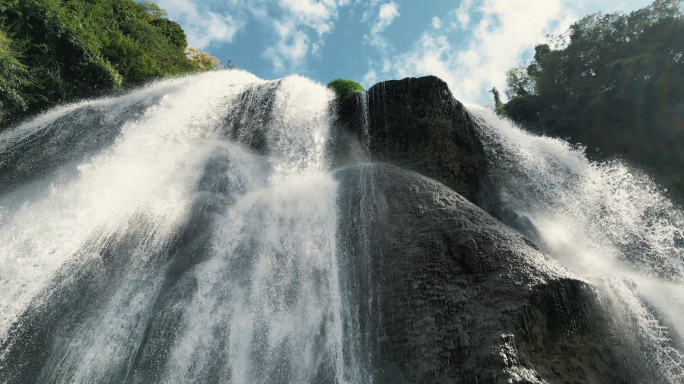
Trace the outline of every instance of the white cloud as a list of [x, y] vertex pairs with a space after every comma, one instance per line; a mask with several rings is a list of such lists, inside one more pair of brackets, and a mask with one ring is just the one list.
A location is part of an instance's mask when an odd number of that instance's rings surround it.
[[187, 36], [189, 46], [197, 48], [204, 48], [214, 42], [231, 42], [236, 33], [245, 26], [245, 22], [230, 15], [198, 10], [197, 5], [189, 0], [159, 0], [159, 6], [166, 10], [172, 17], [177, 16], [182, 24]]
[[276, 20], [275, 27], [279, 36], [279, 40], [277, 44], [266, 49], [262, 56], [271, 60], [276, 71], [285, 71], [289, 69], [297, 69], [303, 64], [303, 60], [310, 49], [309, 47], [310, 39], [308, 35], [301, 31], [297, 30], [295, 23], [291, 22], [280, 23]]
[[311, 53], [312, 55], [317, 57], [321, 57], [321, 53], [322, 47], [317, 43], [313, 43], [311, 47]]
[[470, 21], [470, 9], [472, 5], [472, 0], [462, 0], [460, 6], [455, 11], [455, 15], [458, 22], [462, 29], [464, 29], [469, 25]]
[[331, 21], [337, 18], [337, 4], [332, 0], [323, 0], [319, 1], [311, 0], [280, 0], [279, 5], [291, 15], [297, 24], [308, 26], [316, 31], [319, 36], [330, 31], [335, 24]]
[[392, 68], [392, 64], [390, 60], [386, 59], [385, 59], [383, 63], [383, 67], [382, 72], [387, 72]]
[[370, 10], [366, 10], [362, 15], [361, 22], [366, 22], [370, 19], [372, 14]]
[[363, 77], [362, 82], [365, 86], [367, 88], [373, 85], [377, 82], [378, 78], [377, 74], [375, 70], [372, 69], [367, 72], [365, 76]]
[[410, 51], [393, 57], [393, 68], [396, 74], [403, 77], [434, 74], [447, 82], [455, 96], [463, 101], [484, 103], [488, 100], [488, 90], [495, 86], [502, 90], [505, 84], [505, 74], [508, 69], [520, 65], [521, 53], [532, 49], [534, 45], [542, 41], [547, 33], [556, 34], [567, 29], [575, 17], [563, 4], [562, 0], [484, 0], [477, 12], [482, 12], [482, 19], [475, 25], [467, 47], [463, 49], [457, 49], [453, 47], [447, 35], [429, 31], [425, 32]]
[[378, 24], [374, 27], [381, 31], [385, 29], [387, 26], [391, 25], [394, 19], [400, 15], [398, 11], [396, 3], [392, 2], [381, 5], [379, 13], [379, 20]]
[[[339, 7], [351, 5], [352, 0], [227, 0], [215, 1], [193, 0], [158, 0], [159, 5], [166, 10], [172, 18], [178, 18], [187, 34], [190, 45], [197, 48], [203, 48], [213, 43], [232, 42], [235, 34], [242, 30], [250, 19], [250, 15], [268, 31], [273, 31], [273, 43], [261, 54], [273, 62], [274, 70], [279, 73], [303, 69], [308, 55], [321, 56], [325, 42], [325, 36], [333, 31], [338, 15]], [[228, 13], [211, 12], [216, 9], [227, 10]]]
[[441, 22], [441, 20], [437, 17], [433, 17], [432, 20], [432, 25], [434, 29], [440, 29], [442, 25]]
[[[452, 55], [452, 50], [447, 37], [443, 35], [434, 37], [424, 33], [418, 43], [419, 48], [406, 54], [398, 56], [399, 60], [406, 60], [406, 62], [395, 62], [395, 69], [401, 77], [427, 75], [434, 75], [445, 81], [450, 85], [455, 83], [457, 79], [453, 66], [452, 58], [447, 56]], [[445, 54], [447, 58], [445, 61]]]
[[[263, 56], [272, 60], [276, 73], [299, 70], [305, 67], [306, 60], [309, 54], [320, 57], [325, 43], [324, 36], [333, 30], [338, 16], [338, 7], [349, 5], [350, 0], [296, 0], [279, 0], [278, 4], [280, 11], [275, 14], [266, 12], [258, 13], [253, 13], [261, 23], [268, 26], [275, 25], [277, 33], [277, 42], [265, 50]], [[268, 3], [268, 0], [250, 0], [254, 2]], [[251, 13], [254, 6], [250, 6]]]
[[377, 19], [371, 28], [370, 33], [365, 36], [366, 41], [372, 45], [384, 50], [387, 46], [387, 41], [380, 35], [386, 28], [392, 24], [395, 18], [400, 16], [397, 5], [393, 0], [389, 3], [385, 3], [380, 6]]

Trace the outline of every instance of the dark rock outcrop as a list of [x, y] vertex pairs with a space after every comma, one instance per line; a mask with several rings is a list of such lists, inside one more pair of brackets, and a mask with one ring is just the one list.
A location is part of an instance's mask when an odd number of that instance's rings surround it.
[[472, 201], [476, 197], [480, 178], [486, 168], [486, 157], [474, 124], [462, 104], [454, 99], [446, 83], [434, 76], [381, 82], [371, 87], [368, 91], [351, 94], [340, 100], [337, 107], [338, 123], [333, 151], [337, 164], [342, 165], [357, 162], [367, 156], [366, 160], [389, 163], [417, 172], [441, 182]]
[[445, 186], [428, 178], [388, 165], [366, 165], [337, 171], [340, 184], [340, 270], [348, 272], [346, 294], [353, 311], [348, 329], [358, 326], [359, 350], [351, 353], [363, 357], [362, 365], [375, 374], [375, 383], [621, 383], [644, 382], [643, 377], [655, 378], [637, 354], [630, 354], [632, 346], [613, 331], [613, 320], [601, 306], [600, 292], [537, 250], [533, 244]]

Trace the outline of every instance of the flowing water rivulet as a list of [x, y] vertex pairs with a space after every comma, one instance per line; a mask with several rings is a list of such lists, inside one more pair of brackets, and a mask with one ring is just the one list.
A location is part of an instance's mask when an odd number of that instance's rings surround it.
[[336, 258], [336, 186], [325, 157], [333, 92], [304, 78], [292, 77], [268, 83], [242, 71], [224, 71], [155, 84], [122, 97], [86, 102], [53, 111], [0, 136], [0, 383], [217, 383], [286, 383], [359, 381], [344, 366], [340, 292]]
[[588, 161], [581, 149], [574, 149], [566, 142], [556, 139], [534, 136], [497, 117], [490, 109], [469, 105], [469, 111], [479, 124], [486, 151], [493, 164], [486, 182], [489, 196], [485, 196], [485, 208], [496, 213], [537, 243], [541, 249], [570, 269], [598, 285], [602, 290], [607, 307], [612, 310], [618, 324], [631, 324], [635, 334], [624, 335], [636, 339], [649, 364], [671, 383], [684, 383], [684, 356], [676, 346], [681, 344], [684, 333], [684, 213], [677, 209], [648, 177], [618, 161], [595, 163]]

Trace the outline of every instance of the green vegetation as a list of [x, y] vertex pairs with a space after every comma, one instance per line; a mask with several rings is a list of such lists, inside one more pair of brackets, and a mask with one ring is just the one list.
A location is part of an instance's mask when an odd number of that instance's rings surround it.
[[334, 91], [338, 98], [340, 98], [346, 95], [351, 93], [365, 90], [360, 84], [354, 81], [338, 78], [331, 81], [327, 84], [327, 87]]
[[494, 100], [495, 105], [494, 106], [495, 112], [500, 116], [505, 116], [504, 104], [501, 100], [499, 91], [494, 87], [489, 91], [493, 94]]
[[529, 65], [509, 70], [506, 94], [510, 100], [504, 105], [497, 104], [497, 111], [532, 131], [569, 140], [586, 146], [589, 154], [595, 158], [621, 157], [648, 170], [665, 185], [684, 193], [684, 42], [684, 16], [682, 12], [682, 0], [658, 0], [651, 5], [630, 14], [592, 14], [572, 25], [566, 36], [556, 37], [555, 49], [546, 44], [537, 45], [533, 61]]
[[206, 53], [188, 48], [185, 34], [179, 24], [165, 18], [166, 13], [151, 1], [115, 0], [5, 0], [0, 3], [0, 128], [20, 119], [60, 103], [107, 94], [137, 86], [154, 79], [220, 68], [218, 61]]
[[[195, 72], [203, 72], [222, 68], [220, 61], [216, 58], [203, 51], [188, 47], [186, 53], [190, 61]], [[232, 66], [232, 62], [229, 60], [227, 68], [234, 69], [234, 66]]]

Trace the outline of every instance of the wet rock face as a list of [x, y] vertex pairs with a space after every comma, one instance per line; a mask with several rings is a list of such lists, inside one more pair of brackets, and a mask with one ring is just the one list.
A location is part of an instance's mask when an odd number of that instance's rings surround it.
[[434, 76], [379, 82], [364, 93], [358, 92], [347, 96], [338, 103], [338, 123], [335, 157], [339, 165], [357, 162], [363, 153], [358, 144], [369, 152], [370, 160], [389, 163], [417, 172], [441, 182], [472, 201], [477, 194], [480, 178], [486, 167], [486, 158], [474, 124], [462, 104], [454, 99], [446, 83]]
[[638, 361], [626, 359], [628, 350], [612, 332], [609, 316], [600, 309], [600, 296], [594, 288], [536, 249], [533, 244], [445, 186], [428, 178], [388, 165], [365, 165], [338, 171], [340, 212], [339, 263], [348, 283], [345, 297], [352, 312], [347, 329], [357, 331], [357, 349], [349, 352], [362, 357], [362, 364], [378, 383], [611, 383], [632, 382], [644, 372], [637, 372], [623, 363], [638, 365]]

